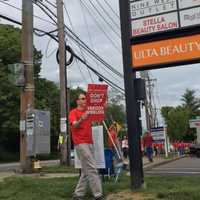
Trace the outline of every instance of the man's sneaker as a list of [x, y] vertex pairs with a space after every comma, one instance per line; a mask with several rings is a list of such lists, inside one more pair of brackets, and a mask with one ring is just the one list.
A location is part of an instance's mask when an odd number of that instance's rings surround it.
[[101, 197], [96, 197], [95, 200], [107, 200], [103, 197], [105, 196], [99, 196]]

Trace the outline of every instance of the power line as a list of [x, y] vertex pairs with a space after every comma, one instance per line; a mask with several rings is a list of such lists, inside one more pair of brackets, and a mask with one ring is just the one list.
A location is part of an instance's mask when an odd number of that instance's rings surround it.
[[[71, 38], [71, 39], [75, 41], [87, 51], [92, 55], [100, 62], [108, 68], [114, 73], [122, 78], [123, 78], [123, 75], [116, 70], [110, 65], [107, 63], [99, 56], [84, 43], [72, 30], [65, 25], [66, 28], [68, 32], [65, 33]], [[55, 18], [56, 16], [46, 5], [45, 7]], [[45, 9], [41, 9], [52, 19], [55, 23], [55, 21], [48, 13]], [[73, 35], [68, 34], [70, 33]]]
[[[94, 69], [90, 66], [83, 60], [77, 55], [74, 52], [73, 54], [75, 57], [76, 58], [92, 71], [98, 76], [100, 77], [109, 85], [120, 92], [120, 93], [124, 95], [124, 89], [120, 87], [101, 74]], [[50, 33], [39, 29], [38, 28], [34, 28], [34, 30], [39, 31], [46, 34], [47, 35], [53, 39], [57, 42], [58, 42], [58, 39]], [[5, 16], [0, 14], [0, 17], [4, 19], [12, 22], [19, 25], [23, 25], [21, 23], [17, 21]]]
[[[122, 78], [123, 78], [123, 75], [118, 72], [118, 71], [113, 68], [101, 58], [93, 51], [86, 45], [86, 48], [88, 51], [89, 52], [100, 62], [105, 66], [109, 68], [110, 70], [118, 75]], [[50, 23], [54, 25], [58, 24], [57, 23], [53, 18], [46, 13], [54, 22], [55, 23], [53, 23], [49, 21], [39, 17], [35, 15], [33, 16], [37, 18], [38, 18], [43, 21]], [[5, 2], [4, 2], [1, 0], [0, 0], [2, 3], [6, 3], [6, 5], [8, 5], [15, 8], [16, 9], [21, 11], [21, 9], [14, 6]], [[81, 42], [79, 41], [83, 42], [79, 39], [80, 38], [75, 35], [75, 36], [80, 40], [75, 42]], [[71, 35], [71, 39], [73, 39], [74, 41], [74, 39]], [[43, 11], [45, 12], [44, 8]], [[51, 14], [55, 15], [54, 13]], [[68, 29], [68, 30], [72, 31], [69, 29]], [[83, 44], [85, 45], [84, 42]], [[89, 51], [90, 50], [92, 51]]]
[[[82, 13], [84, 22], [86, 26], [87, 34], [88, 32], [89, 41], [91, 45], [91, 46], [95, 51], [95, 48], [93, 44], [91, 35], [89, 30], [89, 26], [88, 25], [86, 16], [82, 5], [80, 2], [81, 1], [79, 1]], [[95, 62], [97, 66], [99, 71], [100, 71], [99, 63], [95, 60]]]
[[120, 34], [116, 31], [115, 30], [113, 27], [105, 18], [101, 13], [92, 2], [93, 1], [89, 0], [89, 2], [96, 11], [98, 14], [108, 26], [119, 38], [121, 38]]
[[49, 4], [55, 8], [57, 8], [55, 4], [54, 4], [48, 0], [43, 0], [45, 1]]
[[[0, 0], [0, 3], [2, 3], [16, 9], [17, 10], [21, 12], [23, 10], [21, 8], [17, 7], [2, 0]], [[56, 25], [51, 22], [38, 16], [34, 15], [33, 14], [34, 17], [41, 20], [42, 21], [43, 21], [53, 24], [51, 25]]]
[[[52, 18], [52, 16], [51, 16], [47, 13], [46, 13], [55, 23], [56, 25], [56, 21]], [[101, 63], [105, 65], [106, 65], [105, 61], [103, 59], [101, 60], [97, 59], [101, 62], [103, 61], [105, 63]], [[76, 42], [80, 44], [79, 41], [74, 40], [77, 41]], [[46, 12], [43, 8], [42, 10], [45, 12]], [[55, 14], [51, 12], [53, 16], [54, 15]], [[85, 47], [90, 48], [88, 46]], [[90, 51], [87, 52], [92, 53]], [[72, 36], [73, 41], [74, 39]], [[37, 33], [36, 33], [37, 35], [39, 34]], [[89, 50], [93, 51], [90, 49], [89, 49]], [[95, 57], [94, 54], [93, 56]], [[121, 73], [120, 75], [122, 76]], [[41, 7], [41, 6], [40, 5], [40, 7]], [[67, 26], [67, 28], [68, 28], [68, 27]], [[70, 31], [71, 31], [71, 30], [70, 29]], [[72, 31], [72, 33], [73, 33], [73, 32]], [[75, 34], [75, 36], [76, 36], [76, 35]], [[78, 39], [79, 39], [79, 38], [78, 37]], [[81, 40], [81, 42], [82, 42], [82, 41]], [[83, 44], [84, 44], [84, 43], [83, 42]], [[112, 71], [112, 70], [111, 69], [111, 71]], [[116, 70], [116, 72], [117, 72], [117, 71]], [[117, 82], [118, 82], [118, 81], [117, 80]]]
[[[71, 27], [73, 31], [74, 33], [75, 31], [75, 30], [72, 23], [70, 16], [67, 10], [64, 2], [63, 1], [65, 11], [69, 20]], [[82, 50], [79, 44], [79, 48], [83, 59], [85, 60], [85, 58]], [[89, 69], [87, 69], [91, 80], [93, 83], [94, 81], [90, 72]], [[78, 66], [81, 73], [82, 75], [82, 72], [79, 65]]]
[[119, 15], [115, 12], [111, 5], [105, 0], [104, 1], [106, 4], [111, 10], [118, 19], [120, 19]]
[[119, 29], [120, 31], [120, 26], [115, 22], [108, 12], [102, 5], [99, 1], [100, 0], [96, 0], [98, 4], [104, 12], [113, 23], [113, 25], [114, 23], [118, 30]]
[[99, 28], [104, 34], [106, 37], [110, 42], [115, 49], [121, 54], [121, 50], [119, 48], [115, 43], [106, 32], [105, 30], [104, 32], [104, 30], [98, 22], [94, 17], [94, 16], [91, 12], [89, 8], [84, 4], [82, 0], [80, 0], [83, 5], [89, 14], [93, 19]]

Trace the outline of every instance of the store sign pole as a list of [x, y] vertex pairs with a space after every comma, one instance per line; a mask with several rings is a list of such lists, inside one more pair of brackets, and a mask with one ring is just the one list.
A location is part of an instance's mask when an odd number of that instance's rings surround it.
[[130, 165], [131, 189], [137, 189], [142, 187], [143, 183], [143, 174], [142, 161], [140, 143], [140, 138], [138, 118], [138, 111], [137, 107], [138, 105], [136, 99], [136, 93], [134, 87], [134, 79], [136, 79], [136, 73], [132, 71], [131, 48], [131, 41], [130, 43], [131, 36], [131, 32], [130, 9], [130, 0], [119, 0], [120, 10], [121, 25], [122, 43], [123, 56], [124, 78], [125, 91], [126, 101], [127, 123], [128, 131], [129, 153]]

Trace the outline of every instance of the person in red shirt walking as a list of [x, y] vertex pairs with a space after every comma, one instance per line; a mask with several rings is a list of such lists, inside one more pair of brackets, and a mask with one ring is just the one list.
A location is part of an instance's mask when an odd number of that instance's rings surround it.
[[76, 152], [81, 164], [81, 174], [80, 178], [73, 195], [73, 200], [82, 200], [87, 190], [87, 185], [89, 182], [89, 186], [93, 194], [95, 200], [104, 200], [102, 191], [102, 187], [100, 178], [97, 171], [95, 161], [93, 155], [93, 151], [92, 128], [92, 123], [90, 117], [90, 116], [87, 112], [87, 105], [86, 94], [82, 93], [80, 93], [77, 97], [76, 102], [78, 107], [70, 111], [69, 116], [69, 120], [71, 127], [72, 138]]
[[145, 150], [146, 155], [150, 162], [153, 162], [153, 138], [150, 132], [146, 132], [144, 138], [143, 137], [143, 142]]

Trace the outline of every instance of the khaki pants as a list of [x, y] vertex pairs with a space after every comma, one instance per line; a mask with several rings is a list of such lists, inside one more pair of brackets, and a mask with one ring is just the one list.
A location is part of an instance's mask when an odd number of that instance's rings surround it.
[[84, 196], [87, 188], [87, 183], [89, 183], [89, 186], [95, 198], [96, 197], [102, 196], [102, 190], [101, 181], [97, 171], [95, 162], [93, 154], [93, 145], [91, 144], [78, 144], [80, 145], [75, 145], [75, 150], [76, 148], [77, 155], [80, 160], [82, 169], [81, 170], [81, 175], [78, 183], [75, 190], [74, 195], [79, 196]]

